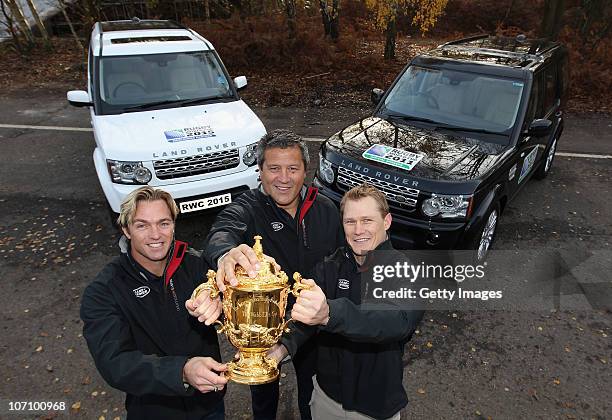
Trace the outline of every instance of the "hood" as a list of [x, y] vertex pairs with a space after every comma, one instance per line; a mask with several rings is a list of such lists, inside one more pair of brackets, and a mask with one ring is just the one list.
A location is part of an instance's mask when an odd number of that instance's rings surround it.
[[242, 100], [229, 102], [165, 109], [126, 113], [115, 115], [95, 116], [92, 122], [98, 145], [104, 150], [107, 159], [144, 161], [206, 153], [245, 146], [258, 141], [265, 133], [265, 128], [259, 119]]
[[[478, 139], [461, 136], [400, 124], [376, 117], [367, 117], [335, 134], [327, 140], [327, 150], [335, 151], [351, 159], [365, 162], [369, 165], [392, 171], [399, 172], [403, 175], [422, 179], [439, 180], [471, 180], [479, 178], [489, 171], [500, 158], [506, 146], [488, 143]], [[411, 169], [404, 169], [383, 163], [364, 158], [363, 153], [371, 146], [377, 144], [383, 145], [411, 152], [422, 156], [419, 162]]]

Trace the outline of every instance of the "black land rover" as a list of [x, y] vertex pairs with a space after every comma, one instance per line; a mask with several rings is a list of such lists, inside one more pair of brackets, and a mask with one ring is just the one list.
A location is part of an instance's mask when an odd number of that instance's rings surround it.
[[374, 88], [371, 98], [377, 106], [372, 116], [364, 118], [333, 135], [322, 144], [315, 182], [322, 193], [338, 203], [345, 191], [365, 181], [381, 189], [387, 196], [393, 217], [392, 240], [400, 248], [475, 249], [478, 261], [484, 259], [494, 238], [498, 220], [508, 203], [531, 177], [544, 178], [550, 170], [564, 122], [562, 112], [569, 83], [567, 51], [561, 44], [543, 40], [527, 39], [523, 36], [509, 38], [484, 35], [449, 42], [412, 60], [386, 92]]

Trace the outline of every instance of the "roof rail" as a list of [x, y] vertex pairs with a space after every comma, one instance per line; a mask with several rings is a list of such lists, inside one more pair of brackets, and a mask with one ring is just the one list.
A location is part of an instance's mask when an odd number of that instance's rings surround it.
[[488, 34], [477, 34], [479, 35], [475, 35], [447, 42], [441, 45], [440, 46], [440, 47], [448, 45], [454, 45], [476, 40], [486, 38], [490, 37], [489, 36]]
[[538, 62], [543, 61], [543, 57], [538, 54], [525, 53], [510, 51], [491, 49], [477, 47], [473, 47], [461, 45], [446, 44], [439, 47], [443, 50], [457, 50], [462, 51], [468, 53], [483, 53], [487, 55], [503, 58], [511, 58], [520, 59], [526, 61], [530, 60], [531, 61]]
[[101, 22], [97, 22], [96, 25], [98, 25], [99, 29], [99, 56], [102, 57], [103, 47], [103, 26]]

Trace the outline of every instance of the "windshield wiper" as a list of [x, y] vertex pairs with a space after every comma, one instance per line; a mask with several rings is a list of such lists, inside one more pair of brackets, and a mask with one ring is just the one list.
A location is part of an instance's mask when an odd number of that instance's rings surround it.
[[147, 109], [152, 108], [156, 106], [162, 106], [160, 105], [170, 104], [174, 103], [181, 102], [181, 100], [174, 99], [172, 100], [165, 100], [156, 102], [152, 102], [139, 105], [133, 106], [128, 107], [123, 110], [125, 112]]
[[209, 97], [203, 98], [199, 98], [189, 99], [181, 101], [181, 106], [186, 106], [195, 104], [208, 102], [216, 100], [221, 99], [231, 98], [231, 96], [225, 95], [218, 95], [216, 96]]
[[497, 132], [479, 128], [471, 128], [456, 126], [441, 126], [440, 128], [451, 131], [462, 131], [476, 133], [487, 134], [504, 135], [504, 133]]
[[213, 101], [218, 99], [229, 98], [229, 96], [223, 95], [219, 95], [210, 97], [202, 98], [180, 99], [165, 100], [161, 101], [142, 104], [141, 105], [131, 106], [124, 109], [124, 112], [128, 112], [147, 109], [154, 108], [154, 107], [169, 104], [176, 104], [181, 106], [186, 106], [198, 103], [203, 103]]
[[452, 127], [447, 124], [427, 118], [400, 114], [385, 113], [381, 115], [392, 119], [404, 121], [410, 121], [423, 122], [434, 125], [438, 128], [443, 128]]

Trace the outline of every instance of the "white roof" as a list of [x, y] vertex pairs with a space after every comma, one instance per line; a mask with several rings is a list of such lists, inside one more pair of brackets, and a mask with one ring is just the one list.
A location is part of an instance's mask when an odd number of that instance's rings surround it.
[[[94, 55], [98, 56], [100, 53], [100, 41], [102, 44], [102, 56], [130, 55], [141, 54], [157, 54], [177, 52], [214, 50], [212, 44], [195, 32], [185, 29], [165, 29], [110, 31], [103, 32], [101, 42], [98, 25], [96, 25], [92, 34], [91, 44]], [[182, 40], [164, 40], [163, 38], [176, 37], [189, 38]], [[112, 42], [123, 38], [127, 42]], [[147, 39], [147, 42], [137, 41], [139, 39]], [[130, 39], [135, 42], [129, 42]]]

